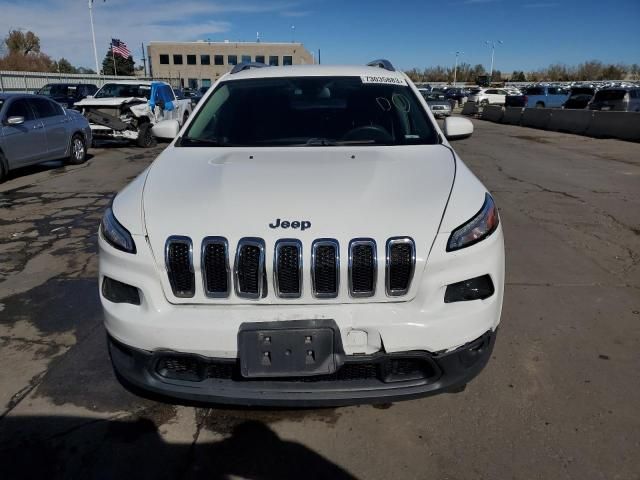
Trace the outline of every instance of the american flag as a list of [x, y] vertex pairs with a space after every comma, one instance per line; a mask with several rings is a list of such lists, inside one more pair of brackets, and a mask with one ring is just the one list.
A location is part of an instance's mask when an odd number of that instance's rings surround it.
[[118, 39], [112, 39], [111, 46], [112, 52], [125, 58], [127, 58], [132, 55], [131, 54], [126, 44]]

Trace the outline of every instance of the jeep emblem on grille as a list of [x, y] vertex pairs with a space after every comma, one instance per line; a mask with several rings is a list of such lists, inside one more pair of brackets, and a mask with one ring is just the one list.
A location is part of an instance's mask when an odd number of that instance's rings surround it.
[[278, 217], [275, 222], [269, 224], [269, 227], [273, 229], [280, 228], [289, 229], [287, 228], [300, 229], [303, 231], [311, 227], [311, 221], [294, 221], [282, 220]]

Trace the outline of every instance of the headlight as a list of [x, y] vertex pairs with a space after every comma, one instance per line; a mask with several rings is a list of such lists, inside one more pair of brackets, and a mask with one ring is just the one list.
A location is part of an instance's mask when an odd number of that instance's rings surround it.
[[101, 224], [101, 231], [104, 238], [107, 242], [115, 248], [125, 252], [135, 254], [136, 252], [136, 247], [133, 239], [130, 233], [116, 219], [111, 208], [108, 208], [103, 217]]
[[467, 222], [452, 232], [448, 241], [447, 247], [447, 251], [453, 251], [470, 246], [484, 239], [497, 229], [499, 222], [499, 217], [498, 212], [492, 197], [487, 193], [485, 196], [485, 200], [483, 205], [479, 212]]

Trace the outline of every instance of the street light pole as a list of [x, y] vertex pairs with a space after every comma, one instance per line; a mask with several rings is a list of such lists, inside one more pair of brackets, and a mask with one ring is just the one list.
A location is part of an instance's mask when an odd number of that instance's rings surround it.
[[96, 74], [99, 74], [100, 72], [99, 68], [96, 44], [94, 25], [93, 18], [92, 10], [93, 0], [88, 0], [88, 4], [90, 17], [90, 21], [92, 34], [93, 45], [95, 64], [96, 70]]
[[496, 44], [498, 44], [502, 45], [504, 43], [500, 40], [494, 41], [490, 41], [488, 40], [484, 42], [487, 46], [491, 46], [491, 60], [490, 73], [489, 78], [492, 79], [493, 70], [494, 66], [494, 57]]
[[455, 54], [455, 63], [454, 74], [453, 87], [457, 86], [456, 85], [457, 77], [457, 70], [459, 54], [460, 55], [464, 54], [464, 52], [456, 51]]

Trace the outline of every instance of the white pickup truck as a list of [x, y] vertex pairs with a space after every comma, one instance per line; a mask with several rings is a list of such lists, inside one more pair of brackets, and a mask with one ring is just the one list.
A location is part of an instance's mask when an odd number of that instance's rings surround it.
[[155, 137], [163, 137], [162, 128], [158, 128], [167, 120], [177, 120], [181, 126], [192, 112], [192, 106], [189, 99], [178, 100], [175, 95], [171, 86], [163, 82], [149, 81], [119, 81], [105, 84], [93, 97], [88, 97], [75, 104], [75, 108], [80, 109], [84, 116], [89, 120], [94, 138], [117, 138], [135, 141], [139, 147], [149, 148], [155, 144]]

